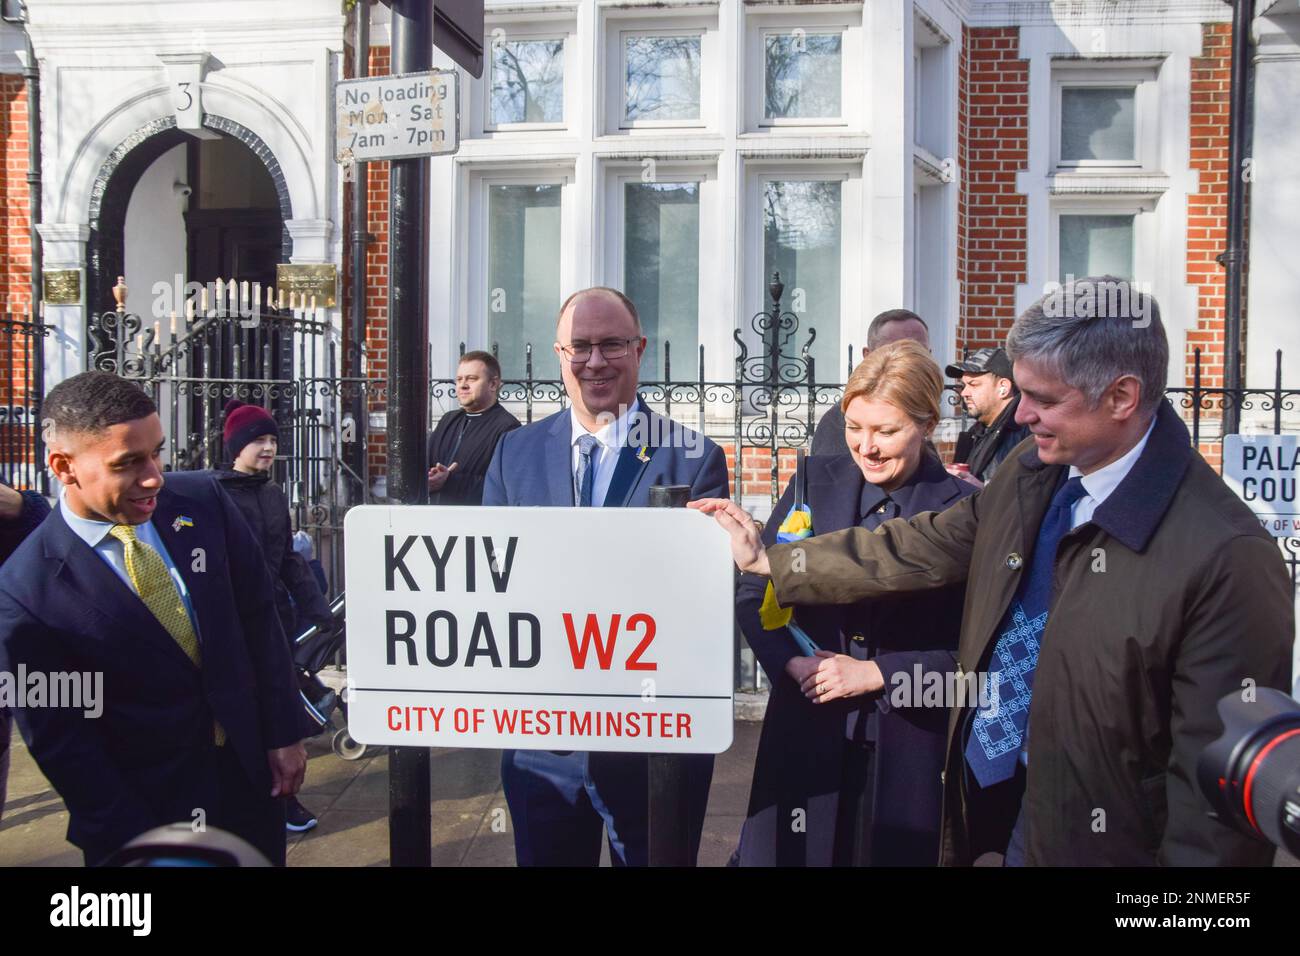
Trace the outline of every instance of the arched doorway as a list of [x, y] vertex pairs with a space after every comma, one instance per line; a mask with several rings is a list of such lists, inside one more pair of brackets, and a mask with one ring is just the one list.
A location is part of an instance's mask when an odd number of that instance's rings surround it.
[[[178, 129], [174, 117], [163, 117], [138, 130], [115, 148], [103, 164], [92, 187], [89, 214], [90, 235], [87, 250], [87, 302], [90, 313], [113, 307], [112, 289], [121, 274], [134, 289], [138, 281], [127, 274], [127, 214], [142, 179], [165, 157], [173, 162], [182, 151], [184, 176], [163, 187], [190, 190], [183, 212], [186, 239], [185, 280], [206, 283], [222, 277], [273, 284], [276, 262], [288, 261], [293, 246], [284, 223], [293, 217], [289, 194], [278, 160], [254, 132], [226, 118], [209, 114], [204, 121], [210, 138], [195, 138]], [[145, 314], [137, 305], [148, 287], [132, 293], [132, 310]]]
[[[87, 258], [88, 329], [94, 366], [148, 379], [163, 416], [175, 468], [210, 467], [224, 460], [221, 433], [223, 403], [231, 397], [268, 406], [279, 422], [294, 422], [294, 323], [265, 309], [265, 321], [245, 323], [246, 312], [227, 312], [212, 294], [205, 299], [212, 311], [190, 323], [183, 318], [197, 288], [213, 289], [215, 281], [259, 284], [269, 297], [278, 263], [288, 260], [292, 242], [284, 223], [293, 216], [284, 176], [270, 149], [251, 131], [220, 116], [205, 118], [206, 136], [194, 137], [176, 128], [174, 118], [161, 118], [131, 135], [109, 155], [92, 187]], [[142, 333], [158, 328], [156, 340], [138, 338], [115, 359], [124, 331], [98, 317], [114, 308], [113, 288], [121, 274], [128, 285], [127, 313], [139, 317]], [[291, 456], [296, 442], [287, 426], [280, 453]], [[132, 356], [139, 356], [139, 368], [131, 368]]]

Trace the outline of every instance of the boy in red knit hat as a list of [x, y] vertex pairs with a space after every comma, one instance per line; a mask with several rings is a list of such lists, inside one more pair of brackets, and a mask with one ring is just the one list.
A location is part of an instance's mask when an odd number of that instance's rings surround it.
[[[327, 603], [306, 561], [293, 549], [288, 502], [283, 492], [270, 476], [278, 446], [279, 429], [273, 417], [262, 407], [231, 399], [225, 406], [226, 416], [223, 432], [227, 466], [216, 473], [224, 488], [237, 505], [262, 545], [270, 576], [275, 586], [277, 611], [286, 638], [290, 640], [299, 632], [300, 620], [332, 629], [334, 622]], [[317, 826], [317, 819], [294, 796], [286, 802], [286, 825], [290, 831], [302, 832]]]

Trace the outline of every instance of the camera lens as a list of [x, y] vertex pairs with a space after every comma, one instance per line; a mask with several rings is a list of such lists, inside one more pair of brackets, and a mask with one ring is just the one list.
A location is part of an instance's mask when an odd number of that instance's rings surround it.
[[1255, 690], [1254, 699], [1245, 701], [1241, 692], [1230, 693], [1217, 704], [1225, 732], [1204, 750], [1198, 762], [1198, 778], [1203, 792], [1222, 821], [1260, 836], [1294, 854], [1300, 854], [1300, 702], [1280, 691], [1268, 688]]

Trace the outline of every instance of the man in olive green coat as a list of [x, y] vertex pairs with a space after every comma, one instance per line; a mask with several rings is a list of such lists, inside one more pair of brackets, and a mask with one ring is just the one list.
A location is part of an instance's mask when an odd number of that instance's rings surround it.
[[1114, 277], [1087, 278], [1041, 300], [1018, 319], [1006, 342], [1023, 397], [1015, 419], [1032, 431], [983, 490], [944, 512], [888, 521], [873, 532], [851, 529], [763, 551], [751, 518], [728, 501], [693, 502], [729, 531], [740, 569], [770, 575], [781, 605], [840, 604], [967, 581], [958, 669], [1000, 677], [993, 688], [1001, 713], [966, 693], [945, 702], [950, 711], [940, 863], [965, 865], [986, 854], [1004, 854], [1009, 865], [1268, 865], [1274, 849], [1210, 818], [1195, 775], [1198, 755], [1222, 730], [1215, 704], [1227, 693], [1288, 687], [1294, 624], [1291, 581], [1275, 544], [1254, 516], [1192, 448], [1186, 427], [1163, 397], [1169, 350], [1155, 302]]

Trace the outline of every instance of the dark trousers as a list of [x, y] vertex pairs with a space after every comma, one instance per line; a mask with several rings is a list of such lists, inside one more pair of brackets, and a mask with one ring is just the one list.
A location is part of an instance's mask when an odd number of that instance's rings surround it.
[[263, 792], [250, 781], [232, 748], [227, 746], [216, 748], [215, 761], [218, 796], [215, 815], [208, 815], [209, 824], [237, 835], [254, 846], [275, 866], [285, 866], [286, 859], [285, 798], [270, 798], [269, 791]]
[[[646, 866], [649, 862], [647, 759], [643, 754], [630, 754], [506, 750], [502, 759], [502, 781], [512, 820], [517, 860], [519, 866], [599, 866], [602, 837], [607, 837], [613, 866]], [[698, 852], [714, 761], [711, 755], [691, 755], [688, 776], [688, 801], [690, 808], [690, 859], [694, 861]]]
[[2, 819], [7, 792], [7, 782], [10, 764], [11, 723], [9, 713], [5, 710], [0, 708], [0, 819]]
[[[982, 789], [963, 760], [971, 858], [976, 859], [987, 853], [1007, 854], [1020, 813], [1026, 778], [1025, 767], [1017, 761], [1015, 775], [1009, 780]], [[1017, 848], [1023, 853], [1022, 842]]]
[[871, 866], [871, 837], [874, 803], [874, 791], [876, 752], [874, 742], [855, 742], [845, 738], [843, 742], [843, 770], [836, 819], [835, 839], [832, 865], [838, 867]]
[[[248, 842], [275, 866], [285, 866], [286, 843], [284, 802], [250, 780], [232, 747], [207, 745], [190, 756], [170, 793], [156, 795], [160, 798], [155, 826], [178, 822], [195, 825], [200, 819], [205, 827], [224, 830]], [[100, 864], [120, 848], [93, 843], [82, 846], [87, 866]]]

